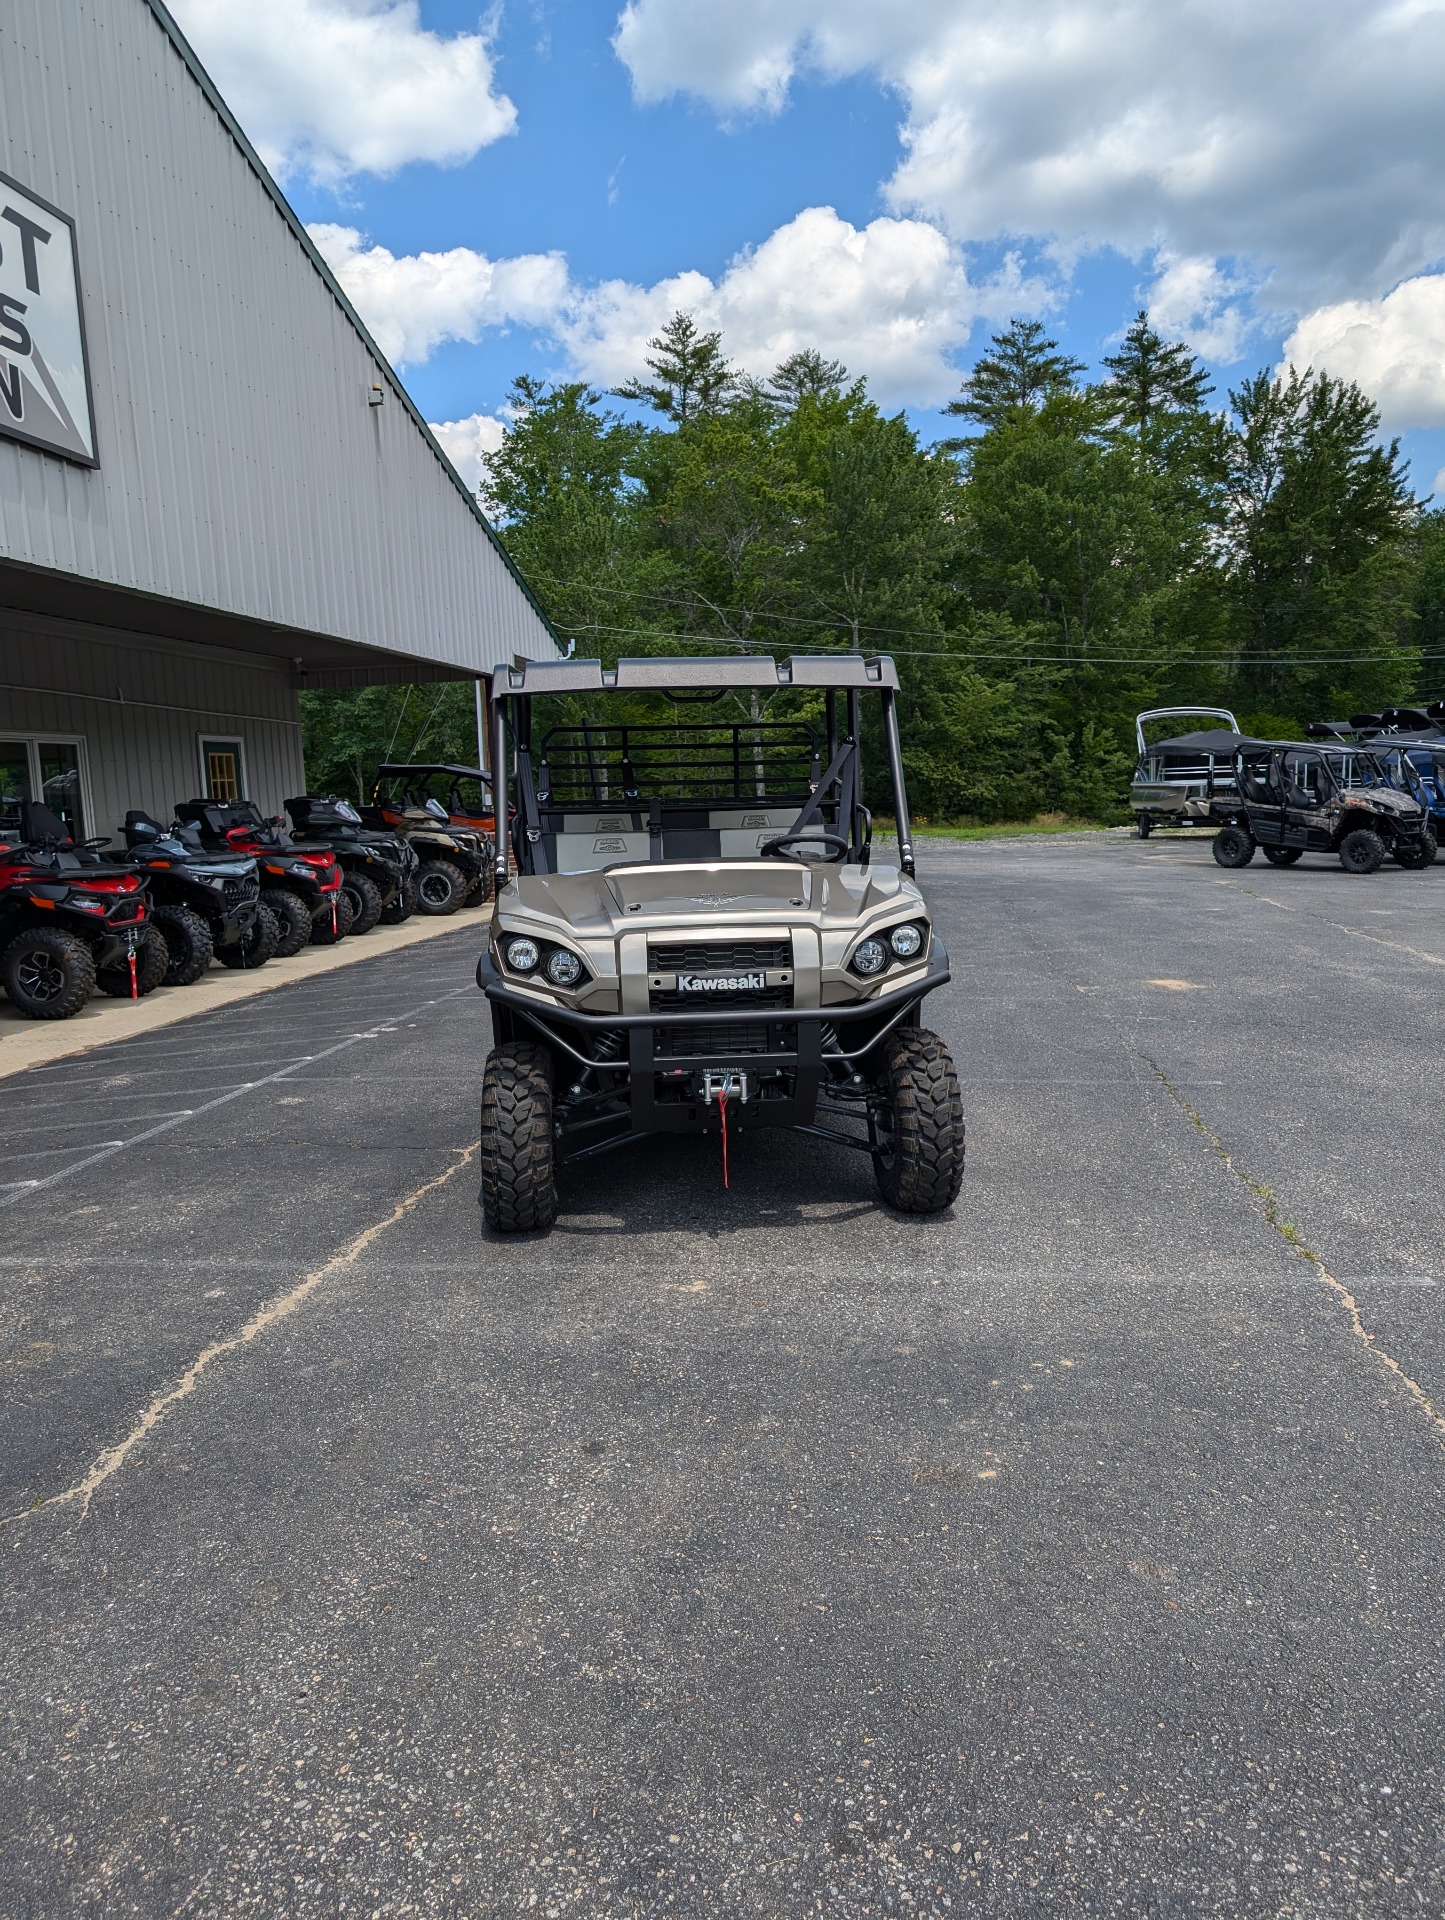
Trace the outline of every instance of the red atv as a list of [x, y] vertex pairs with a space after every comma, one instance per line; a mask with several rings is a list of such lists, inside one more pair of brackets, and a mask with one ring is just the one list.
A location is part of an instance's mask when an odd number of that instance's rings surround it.
[[291, 957], [309, 943], [334, 944], [350, 930], [355, 913], [342, 888], [342, 869], [329, 845], [292, 840], [278, 817], [264, 818], [254, 803], [197, 800], [176, 805], [177, 820], [197, 829], [202, 846], [215, 851], [247, 854], [256, 858], [261, 885], [260, 902], [277, 921], [281, 937], [275, 950], [277, 957]]
[[138, 997], [160, 984], [170, 960], [160, 931], [148, 924], [146, 882], [134, 871], [105, 863], [93, 851], [73, 846], [64, 824], [45, 806], [26, 802], [21, 809], [20, 842], [0, 842], [0, 984], [19, 1014], [38, 1019], [65, 1019], [81, 1011], [98, 987], [110, 995]]

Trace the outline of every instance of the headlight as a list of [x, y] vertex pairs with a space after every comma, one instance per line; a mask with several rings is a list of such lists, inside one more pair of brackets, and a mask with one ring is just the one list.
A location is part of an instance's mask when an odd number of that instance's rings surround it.
[[888, 954], [881, 939], [871, 938], [862, 942], [856, 949], [851, 963], [854, 970], [862, 975], [869, 976], [876, 974], [886, 965]]
[[532, 971], [537, 967], [539, 959], [539, 950], [535, 942], [526, 938], [515, 938], [506, 943], [505, 956], [508, 966], [515, 971], [524, 973]]
[[565, 988], [573, 986], [581, 976], [583, 966], [577, 956], [565, 949], [560, 947], [553, 950], [546, 961], [545, 971], [548, 978], [554, 985]]
[[923, 943], [923, 931], [921, 927], [911, 923], [894, 928], [890, 933], [889, 942], [895, 955], [901, 959], [911, 958], [919, 952]]

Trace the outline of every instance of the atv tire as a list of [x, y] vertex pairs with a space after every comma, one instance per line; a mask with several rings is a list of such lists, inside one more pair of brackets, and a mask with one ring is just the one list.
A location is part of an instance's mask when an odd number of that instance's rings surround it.
[[41, 927], [17, 934], [0, 955], [0, 972], [7, 996], [18, 1013], [33, 1019], [64, 1019], [79, 1013], [95, 991], [96, 977], [93, 954], [83, 942], [55, 927]]
[[1399, 866], [1411, 871], [1423, 870], [1434, 864], [1438, 850], [1438, 843], [1435, 834], [1427, 829], [1422, 834], [1419, 841], [1402, 849], [1398, 841], [1391, 847], [1391, 856]]
[[260, 896], [261, 904], [268, 909], [276, 923], [278, 934], [276, 957], [291, 958], [310, 942], [312, 932], [311, 908], [301, 896], [284, 889], [267, 889]]
[[1229, 869], [1244, 868], [1252, 860], [1256, 843], [1240, 828], [1233, 826], [1225, 826], [1216, 834], [1212, 846], [1213, 859], [1222, 867]]
[[1385, 844], [1380, 836], [1369, 828], [1357, 828], [1344, 835], [1338, 849], [1341, 866], [1348, 872], [1363, 875], [1372, 874], [1380, 868], [1385, 858]]
[[497, 1233], [545, 1231], [553, 1226], [558, 1213], [549, 1058], [544, 1048], [526, 1043], [507, 1043], [494, 1047], [487, 1061], [482, 1092], [480, 1138], [481, 1204], [487, 1226]]
[[477, 908], [486, 904], [491, 896], [491, 870], [484, 864], [478, 876], [471, 882], [463, 902], [466, 908]]
[[311, 943], [321, 946], [331, 946], [339, 943], [352, 930], [354, 919], [352, 903], [343, 885], [326, 903], [316, 910], [312, 920]]
[[135, 975], [133, 983], [129, 964], [99, 969], [96, 974], [96, 985], [103, 994], [119, 1000], [146, 996], [164, 983], [170, 964], [170, 953], [163, 935], [152, 922], [147, 922], [135, 958]]
[[1299, 848], [1273, 847], [1265, 847], [1263, 850], [1267, 861], [1272, 865], [1278, 867], [1285, 867], [1294, 865], [1301, 859], [1303, 850]]
[[437, 859], [422, 862], [416, 877], [418, 893], [417, 910], [428, 916], [447, 916], [457, 911], [462, 904], [467, 890], [467, 882], [461, 872], [450, 862]]
[[258, 905], [254, 920], [239, 939], [215, 949], [215, 957], [226, 967], [233, 970], [252, 970], [263, 966], [276, 955], [281, 935], [276, 918], [266, 905]]
[[937, 1035], [922, 1028], [896, 1029], [882, 1045], [882, 1062], [874, 1082], [879, 1101], [875, 1110], [873, 1160], [879, 1189], [886, 1203], [907, 1213], [937, 1213], [952, 1204], [960, 1190], [965, 1165], [965, 1128], [959, 1087], [950, 1051]]
[[162, 905], [153, 910], [152, 919], [164, 938], [169, 957], [163, 983], [168, 986], [186, 986], [196, 983], [209, 968], [214, 951], [211, 929], [203, 917], [183, 905]]
[[347, 871], [343, 873], [342, 890], [350, 902], [353, 916], [350, 934], [355, 935], [371, 932], [380, 921], [383, 910], [381, 892], [367, 874]]
[[402, 884], [392, 902], [383, 908], [380, 917], [380, 924], [391, 926], [403, 924], [417, 910], [418, 896], [416, 878], [412, 877]]

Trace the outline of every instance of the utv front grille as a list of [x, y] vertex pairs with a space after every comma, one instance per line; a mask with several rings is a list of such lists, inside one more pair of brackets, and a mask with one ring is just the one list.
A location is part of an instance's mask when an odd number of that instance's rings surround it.
[[654, 1057], [660, 1060], [680, 1058], [732, 1059], [761, 1054], [795, 1052], [797, 1047], [797, 1027], [788, 1025], [719, 1023], [657, 1028], [654, 1037]]
[[705, 994], [654, 989], [650, 994], [650, 1010], [654, 1012], [681, 1011], [697, 1012], [714, 1009], [731, 1008], [754, 1010], [761, 1012], [790, 1008], [793, 1004], [792, 988], [788, 986], [761, 989], [709, 992]]
[[793, 958], [791, 943], [787, 938], [775, 941], [674, 944], [649, 944], [648, 969], [655, 972], [696, 971], [735, 971], [792, 967]]

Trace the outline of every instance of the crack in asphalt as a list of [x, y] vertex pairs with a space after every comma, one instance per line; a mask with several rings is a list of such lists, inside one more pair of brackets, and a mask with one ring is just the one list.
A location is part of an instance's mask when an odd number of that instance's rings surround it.
[[1352, 1291], [1329, 1271], [1321, 1255], [1306, 1242], [1297, 1227], [1282, 1214], [1276, 1190], [1257, 1180], [1239, 1165], [1221, 1137], [1185, 1097], [1151, 1056], [1141, 1055], [1169, 1095], [1232, 1176], [1246, 1189], [1265, 1221], [1312, 1270], [1316, 1279], [1331, 1295], [1344, 1313], [1352, 1334], [1374, 1360], [1391, 1373], [1435, 1429], [1438, 1436], [1445, 1440], [1445, 1413], [1368, 1328]]
[[1287, 912], [1300, 914], [1348, 935], [1405, 954], [1435, 966], [1445, 966], [1445, 958], [1417, 948], [1406, 943], [1387, 939], [1349, 926], [1312, 911], [1308, 908], [1279, 900], [1243, 883], [1226, 881], [1221, 884]]
[[362, 1230], [346, 1247], [306, 1275], [288, 1291], [261, 1306], [238, 1332], [207, 1345], [172, 1386], [154, 1397], [142, 1411], [127, 1434], [98, 1455], [85, 1475], [61, 1492], [36, 1500], [28, 1507], [0, 1519], [2, 1529], [46, 1511], [79, 1501], [83, 1521], [96, 1491], [120, 1469], [138, 1446], [159, 1426], [174, 1407], [193, 1393], [212, 1363], [248, 1345], [306, 1302], [330, 1277], [353, 1265], [375, 1240], [412, 1211], [426, 1197], [448, 1183], [475, 1158], [480, 1148], [474, 1144], [457, 1150], [453, 1164], [399, 1201], [387, 1216]]

